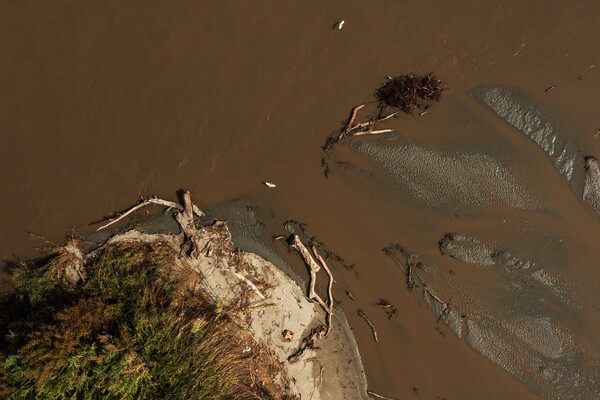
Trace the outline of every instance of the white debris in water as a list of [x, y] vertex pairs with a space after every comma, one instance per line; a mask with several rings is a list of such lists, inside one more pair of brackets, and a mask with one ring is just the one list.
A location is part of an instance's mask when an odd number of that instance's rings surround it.
[[266, 181], [264, 182], [263, 182], [267, 187], [271, 188], [275, 188], [276, 186], [276, 184]]

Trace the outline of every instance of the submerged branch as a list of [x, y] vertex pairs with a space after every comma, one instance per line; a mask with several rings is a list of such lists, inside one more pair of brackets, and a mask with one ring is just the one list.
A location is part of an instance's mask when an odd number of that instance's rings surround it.
[[359, 310], [357, 310], [358, 315], [362, 317], [367, 323], [371, 329], [375, 340], [376, 342], [380, 341], [378, 339], [378, 334], [374, 324], [372, 322], [360, 308]]

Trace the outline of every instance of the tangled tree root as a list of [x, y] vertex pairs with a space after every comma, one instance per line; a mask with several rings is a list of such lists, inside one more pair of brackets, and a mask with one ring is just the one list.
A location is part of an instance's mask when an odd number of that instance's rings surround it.
[[443, 91], [445, 88], [444, 84], [431, 73], [421, 76], [410, 73], [389, 79], [386, 83], [376, 90], [375, 95], [379, 102], [382, 108], [389, 107], [395, 107], [400, 109], [405, 113], [410, 114], [417, 108], [423, 110], [429, 108], [431, 102], [439, 100]]

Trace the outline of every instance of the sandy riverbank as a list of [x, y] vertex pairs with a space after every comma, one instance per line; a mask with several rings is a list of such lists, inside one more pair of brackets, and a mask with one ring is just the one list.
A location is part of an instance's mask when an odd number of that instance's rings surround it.
[[[252, 339], [245, 340], [243, 345], [229, 351], [241, 351], [251, 371], [265, 388], [271, 388], [267, 398], [332, 399], [367, 399], [366, 380], [357, 346], [344, 315], [340, 310], [334, 309], [330, 330], [324, 310], [316, 303], [307, 298], [306, 291], [288, 275], [272, 263], [255, 254], [236, 249], [226, 222], [217, 220], [203, 225], [196, 220], [205, 214], [196, 207], [177, 208], [168, 214], [175, 218], [181, 229], [179, 233], [166, 232], [150, 233], [131, 227], [105, 234], [105, 240], [85, 249], [75, 240], [60, 248], [68, 261], [60, 274], [60, 283], [72, 288], [86, 284], [88, 264], [107, 248], [121, 246], [147, 251], [159, 245], [164, 253], [173, 255], [172, 267], [196, 276], [198, 295], [214, 309], [220, 310], [244, 332], [249, 332]], [[174, 376], [173, 380], [188, 379], [184, 376]]]

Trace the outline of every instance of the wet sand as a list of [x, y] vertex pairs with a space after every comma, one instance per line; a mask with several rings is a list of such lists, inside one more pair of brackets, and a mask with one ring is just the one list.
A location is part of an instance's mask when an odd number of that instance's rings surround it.
[[[494, 399], [537, 397], [523, 384], [461, 341], [406, 289], [404, 275], [380, 250], [391, 242], [400, 242], [432, 258], [440, 257], [437, 242], [445, 232], [467, 230], [517, 246], [536, 248], [536, 235], [550, 230], [574, 245], [573, 273], [596, 283], [600, 277], [593, 265], [596, 255], [575, 251], [592, 248], [598, 232], [598, 217], [582, 208], [580, 200], [538, 146], [472, 99], [467, 92], [481, 84], [500, 84], [519, 88], [547, 110], [593, 154], [599, 155], [600, 58], [598, 29], [600, 5], [592, 1], [573, 1], [563, 5], [546, 1], [487, 3], [471, 1], [402, 4], [386, 2], [268, 4], [230, 3], [179, 3], [179, 7], [63, 4], [44, 8], [18, 3], [0, 5], [0, 118], [2, 145], [0, 189], [0, 255], [32, 256], [40, 243], [27, 240], [28, 230], [58, 242], [68, 230], [88, 231], [87, 223], [131, 204], [140, 195], [170, 196], [181, 187], [190, 188], [202, 209], [236, 197], [247, 197], [256, 207], [269, 233], [282, 233], [284, 221], [291, 218], [307, 223], [320, 240], [357, 267], [336, 270], [337, 296], [357, 337], [371, 390], [400, 398]], [[320, 167], [320, 148], [326, 136], [339, 128], [352, 106], [372, 100], [374, 90], [387, 76], [410, 72], [434, 72], [451, 88], [427, 116], [395, 119], [392, 127], [418, 145], [435, 149], [503, 147], [512, 167], [547, 204], [548, 214], [523, 218], [515, 211], [497, 207], [476, 216], [452, 216], [415, 202], [371, 190], [363, 177], [342, 169], [326, 180]], [[398, 307], [399, 318], [390, 321], [375, 304], [382, 297]], [[591, 308], [579, 334], [585, 336], [599, 324], [598, 311]], [[378, 327], [380, 342], [375, 344], [368, 326], [355, 312], [361, 307]], [[336, 150], [345, 161], [364, 162], [352, 149], [343, 146]], [[301, 261], [290, 255], [288, 261], [299, 276], [305, 272]], [[343, 30], [332, 30], [334, 22], [345, 19]], [[260, 184], [266, 180], [278, 184], [273, 190]], [[356, 302], [344, 296], [345, 288], [355, 294]], [[461, 269], [457, 262], [450, 262], [443, 268]], [[585, 300], [587, 293], [572, 291]]]

